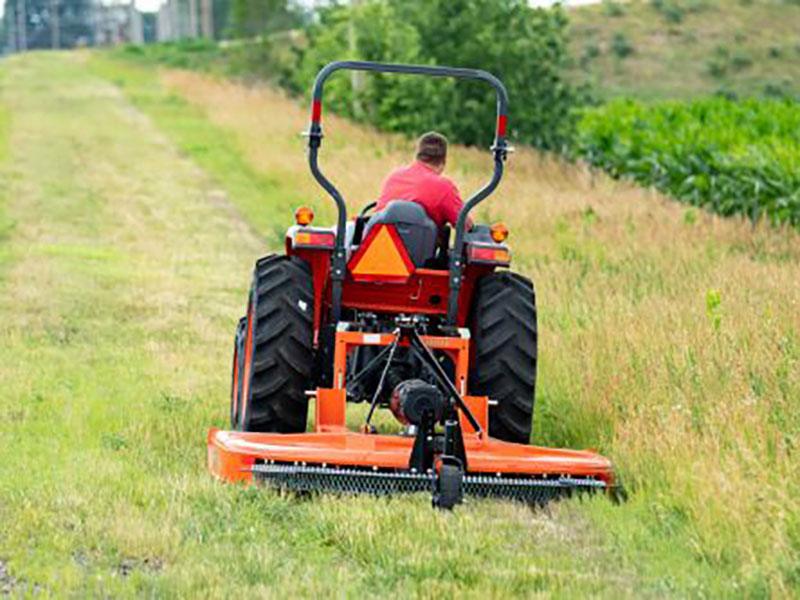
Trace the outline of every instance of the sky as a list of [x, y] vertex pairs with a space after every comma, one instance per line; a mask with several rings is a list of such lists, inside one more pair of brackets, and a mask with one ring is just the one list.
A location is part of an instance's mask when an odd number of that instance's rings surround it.
[[[157, 11], [163, 0], [135, 0], [138, 9], [144, 11]], [[598, 3], [602, 0], [563, 0], [562, 3], [567, 6], [574, 5], [572, 6]], [[531, 6], [539, 7], [550, 6], [556, 3], [556, 0], [529, 0]], [[299, 4], [310, 6], [314, 4], [314, 0], [298, 0]]]
[[[135, 5], [140, 11], [156, 12], [164, 0], [135, 0]], [[562, 0], [562, 4], [566, 6], [574, 6], [598, 3], [602, 0]], [[555, 4], [557, 0], [529, 0], [530, 4], [537, 7], [548, 6]], [[298, 0], [299, 3], [307, 6], [311, 6], [315, 4], [315, 0]], [[5, 3], [0, 0], [0, 18], [2, 18]]]

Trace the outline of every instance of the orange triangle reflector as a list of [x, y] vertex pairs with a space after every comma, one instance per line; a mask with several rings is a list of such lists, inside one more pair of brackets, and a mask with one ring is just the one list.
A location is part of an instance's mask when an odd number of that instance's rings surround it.
[[384, 224], [378, 224], [370, 232], [350, 262], [350, 271], [355, 281], [380, 281], [405, 282], [414, 270], [413, 264], [409, 257], [401, 238], [393, 226]]

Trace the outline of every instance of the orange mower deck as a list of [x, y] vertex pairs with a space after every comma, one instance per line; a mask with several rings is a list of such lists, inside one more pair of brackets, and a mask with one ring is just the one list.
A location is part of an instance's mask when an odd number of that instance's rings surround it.
[[[348, 354], [357, 346], [388, 346], [394, 337], [390, 334], [373, 334], [343, 330], [336, 333], [334, 364], [335, 388], [318, 388], [312, 395], [316, 398], [314, 432], [288, 434], [210, 430], [207, 440], [209, 471], [220, 479], [231, 482], [262, 482], [290, 490], [385, 494], [435, 490], [441, 464], [421, 473], [409, 466], [415, 439], [413, 435], [383, 435], [349, 431], [346, 426], [347, 391], [344, 385]], [[464, 407], [458, 414], [466, 458], [463, 485], [465, 495], [506, 498], [538, 504], [578, 491], [614, 490], [614, 476], [611, 461], [593, 452], [539, 447], [500, 441], [487, 435], [489, 424], [489, 398], [463, 395]], [[467, 390], [469, 337], [420, 336], [423, 343], [453, 358], [454, 384], [462, 394]]]
[[[254, 465], [269, 462], [292, 464], [361, 468], [402, 471], [407, 470], [414, 437], [391, 435], [362, 434], [353, 432], [284, 434], [224, 431], [214, 428], [208, 432], [208, 461], [211, 472], [220, 479], [231, 481], [253, 481]], [[472, 435], [464, 439], [469, 462], [469, 473], [502, 476], [525, 476], [543, 478], [560, 477], [593, 479], [607, 486], [613, 485], [613, 470], [609, 460], [593, 452], [520, 445]]]

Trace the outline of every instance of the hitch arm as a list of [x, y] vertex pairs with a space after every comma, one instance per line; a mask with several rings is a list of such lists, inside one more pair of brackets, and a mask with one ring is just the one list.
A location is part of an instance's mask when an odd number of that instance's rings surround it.
[[464, 401], [455, 386], [428, 347], [421, 339], [416, 329], [411, 329], [409, 333], [412, 346], [419, 351], [420, 354], [434, 371], [438, 379], [447, 389], [451, 397], [455, 402], [456, 406], [462, 411], [473, 428], [481, 437], [484, 433], [482, 428], [474, 415]]

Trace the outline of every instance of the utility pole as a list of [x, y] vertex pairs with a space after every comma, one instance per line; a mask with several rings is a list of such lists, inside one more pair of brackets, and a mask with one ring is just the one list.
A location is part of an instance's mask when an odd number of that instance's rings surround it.
[[16, 20], [16, 6], [13, 7], [9, 2], [8, 9], [14, 11], [7, 16], [7, 21], [9, 29], [9, 38], [8, 36], [9, 49], [11, 53], [17, 53], [17, 43]]
[[61, 44], [60, 37], [60, 25], [59, 4], [59, 0], [50, 0], [50, 22], [51, 44], [51, 49], [55, 50], [59, 49]]
[[141, 13], [136, 9], [135, 2], [132, 0], [129, 5], [128, 42], [133, 44], [140, 45], [144, 43], [143, 26]]
[[171, 11], [170, 2], [168, 1], [160, 6], [157, 16], [157, 41], [162, 42], [168, 41], [172, 39]]
[[168, 5], [170, 9], [170, 17], [169, 21], [171, 25], [171, 40], [178, 40], [182, 39], [184, 31], [183, 30], [183, 22], [181, 18], [182, 14], [179, 9], [177, 0], [168, 0]]
[[201, 0], [201, 31], [203, 37], [212, 40], [214, 39], [213, 8], [213, 4], [212, 0]]
[[17, 27], [17, 49], [19, 52], [23, 52], [27, 50], [27, 21], [25, 0], [17, 0], [16, 7]]
[[[361, 98], [364, 87], [364, 72], [353, 70], [351, 73], [351, 84], [353, 96], [352, 105], [353, 113], [356, 118], [360, 118], [364, 114], [364, 109]], [[357, 33], [355, 23], [355, 15], [362, 3], [362, 0], [351, 0], [349, 9], [350, 15], [348, 25], [348, 43], [350, 54], [353, 59], [358, 59]]]
[[198, 29], [197, 16], [198, 12], [197, 7], [197, 0], [189, 0], [189, 37], [194, 38], [198, 37]]
[[92, 0], [90, 5], [91, 7], [91, 15], [92, 35], [92, 39], [91, 46], [96, 47], [100, 46], [100, 38], [99, 15], [98, 5], [97, 0]]

